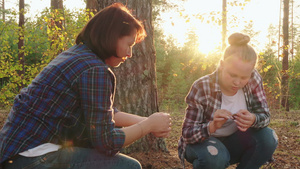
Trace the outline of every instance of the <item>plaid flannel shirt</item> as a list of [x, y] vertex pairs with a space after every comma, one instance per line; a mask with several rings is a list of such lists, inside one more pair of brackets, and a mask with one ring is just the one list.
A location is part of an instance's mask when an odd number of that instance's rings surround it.
[[[186, 110], [185, 117], [182, 128], [182, 135], [180, 138], [178, 145], [178, 154], [181, 161], [184, 166], [184, 158], [185, 148], [187, 144], [193, 144], [201, 142], [211, 136], [210, 135], [208, 129], [208, 123], [213, 120], [212, 114], [217, 110], [221, 109], [222, 95], [220, 87], [218, 81], [218, 71], [216, 71], [209, 75], [204, 76], [194, 82], [186, 98], [187, 107]], [[248, 82], [243, 89], [244, 94], [248, 111], [256, 115], [256, 119], [254, 123], [251, 127], [256, 128], [263, 128], [269, 125], [270, 119], [270, 115], [263, 86], [262, 78], [258, 72], [254, 70]]]
[[115, 127], [113, 116], [118, 111], [113, 106], [115, 87], [115, 77], [111, 69], [84, 44], [74, 46], [59, 55], [44, 68], [28, 87], [21, 90], [20, 94], [16, 96], [13, 106], [3, 127], [0, 132], [0, 163], [19, 153], [45, 143], [51, 143], [63, 145], [69, 145], [81, 147], [94, 148], [103, 153], [110, 155], [114, 155], [122, 148], [125, 138], [124, 132], [120, 129]]

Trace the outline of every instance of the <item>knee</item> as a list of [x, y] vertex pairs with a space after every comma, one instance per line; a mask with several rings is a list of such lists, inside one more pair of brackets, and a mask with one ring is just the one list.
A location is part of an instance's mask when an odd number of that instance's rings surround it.
[[113, 168], [131, 169], [142, 169], [142, 166], [138, 160], [136, 159], [123, 154], [119, 154], [118, 157], [119, 158], [118, 161], [115, 162], [115, 166]]
[[269, 128], [266, 128], [266, 129], [268, 133], [264, 135], [268, 137], [264, 137], [264, 145], [262, 145], [268, 147], [273, 148], [275, 149], [277, 147], [278, 143], [278, 137], [276, 133], [273, 129]]
[[275, 131], [271, 129], [272, 134], [271, 141], [269, 141], [269, 150], [273, 151], [274, 152], [277, 147], [278, 143], [278, 137]]
[[193, 168], [198, 169], [220, 169], [225, 168], [229, 166], [229, 157], [227, 156], [222, 156], [222, 155], [218, 153], [219, 154], [209, 154], [208, 156], [200, 158], [194, 159], [193, 163], [192, 161], [193, 167]]
[[273, 144], [276, 148], [278, 144], [278, 137], [276, 133], [273, 129], [271, 129], [272, 133]]
[[191, 158], [187, 157], [187, 161], [188, 161], [193, 164], [193, 168], [198, 169], [198, 168], [205, 169], [205, 168], [214, 169], [226, 168], [229, 164], [230, 156], [228, 152], [221, 149], [218, 149], [216, 146], [212, 145], [208, 145], [204, 150], [204, 151], [199, 152], [195, 152], [194, 157], [195, 158]]
[[132, 169], [142, 169], [142, 166], [139, 161], [135, 159], [131, 159], [130, 162], [129, 167], [130, 165]]
[[262, 131], [255, 140], [256, 140], [256, 147], [257, 145], [259, 149], [266, 150], [275, 150], [278, 144], [278, 137], [276, 133], [273, 129], [269, 128], [263, 128]]

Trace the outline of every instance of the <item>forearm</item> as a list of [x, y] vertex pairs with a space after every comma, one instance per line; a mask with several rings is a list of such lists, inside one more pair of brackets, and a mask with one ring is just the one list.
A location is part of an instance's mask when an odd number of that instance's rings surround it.
[[151, 131], [149, 127], [148, 126], [150, 125], [149, 122], [150, 121], [144, 120], [140, 122], [135, 124], [128, 127], [126, 127], [122, 128], [122, 129], [125, 134], [126, 135], [125, 140], [123, 147], [125, 147], [129, 145], [135, 141], [150, 133]]
[[254, 114], [256, 117], [254, 122], [252, 126], [250, 127], [257, 128], [262, 128], [268, 126], [270, 122], [270, 114], [268, 113], [257, 113], [255, 114], [254, 112]]
[[212, 121], [208, 123], [208, 130], [210, 134], [214, 133], [217, 129], [214, 125], [213, 123], [215, 122]]
[[[264, 97], [262, 100], [256, 99], [254, 99], [254, 101], [252, 109], [250, 109], [250, 112], [254, 114], [256, 116], [255, 119], [254, 123], [253, 123], [252, 127], [257, 128], [262, 128], [268, 126], [270, 122], [270, 114], [269, 109], [267, 103], [267, 102]], [[256, 95], [254, 98], [258, 98]]]
[[[131, 121], [132, 123], [137, 122], [136, 124], [127, 127], [121, 128], [125, 134], [125, 141], [123, 147], [124, 147], [132, 143], [138, 139], [150, 133], [150, 132], [155, 133], [164, 133], [168, 134], [171, 130], [171, 122], [170, 115], [166, 113], [158, 112], [151, 115], [147, 118], [143, 118], [139, 116], [131, 116], [134, 120]], [[125, 114], [125, 118], [130, 117]], [[159, 136], [166, 136], [163, 134]], [[122, 115], [118, 117], [120, 117], [123, 115], [121, 114]]]
[[262, 128], [268, 126], [270, 122], [270, 114], [269, 110], [266, 96], [265, 92], [263, 88], [263, 82], [262, 78], [256, 70], [255, 79], [257, 80], [256, 83], [257, 84], [253, 90], [252, 91], [253, 96], [252, 97], [252, 108], [250, 109], [251, 113], [255, 114], [256, 118], [254, 123], [253, 123], [252, 127], [257, 128]]
[[121, 127], [127, 127], [133, 125], [142, 121], [146, 119], [147, 119], [147, 117], [143, 117], [136, 115], [123, 112], [119, 112], [115, 113], [114, 117], [115, 125]]
[[[201, 140], [209, 137], [208, 130], [208, 122], [206, 122], [205, 116], [200, 114], [203, 114], [203, 110], [201, 108], [201, 110], [194, 108], [196, 106], [189, 106], [187, 107], [182, 129], [182, 134], [183, 138], [186, 143], [191, 144], [198, 142]], [[198, 108], [201, 107], [200, 105]]]
[[182, 134], [184, 141], [188, 144], [193, 144], [198, 142], [209, 137], [208, 129], [208, 123], [205, 123], [194, 126], [195, 125], [193, 125], [189, 127], [186, 127], [181, 130], [183, 130]]

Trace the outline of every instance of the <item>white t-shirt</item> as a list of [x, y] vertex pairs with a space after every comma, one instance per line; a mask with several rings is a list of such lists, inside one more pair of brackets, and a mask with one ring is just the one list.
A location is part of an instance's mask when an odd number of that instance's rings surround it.
[[[222, 93], [222, 98], [221, 109], [225, 109], [229, 111], [233, 114], [236, 114], [239, 110], [243, 109], [247, 109], [244, 93], [243, 93], [242, 89], [239, 89], [237, 93], [233, 96], [228, 96]], [[216, 132], [211, 134], [212, 136], [217, 137], [223, 137], [228, 136], [232, 134], [238, 130], [236, 123], [231, 119], [230, 119], [225, 122], [222, 127], [216, 130]], [[214, 114], [213, 112], [212, 116], [213, 118], [213, 114]]]

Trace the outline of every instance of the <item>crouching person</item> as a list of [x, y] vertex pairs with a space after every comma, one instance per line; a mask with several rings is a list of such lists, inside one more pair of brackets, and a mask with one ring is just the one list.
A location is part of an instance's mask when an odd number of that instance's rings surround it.
[[278, 143], [276, 133], [272, 129], [267, 127], [270, 121], [270, 115], [263, 86], [262, 78], [259, 74], [255, 67], [257, 60], [257, 55], [253, 48], [247, 44], [250, 40], [249, 36], [239, 33], [234, 33], [228, 39], [230, 45], [225, 51], [216, 71], [209, 75], [204, 76], [194, 82], [186, 98], [187, 107], [182, 129], [182, 135], [179, 141], [178, 154], [184, 165], [185, 159], [192, 164], [194, 169], [220, 169], [228, 167], [229, 165], [238, 163], [237, 168], [242, 169], [257, 169], [270, 159], [276, 148]]
[[159, 137], [167, 137], [171, 129], [170, 115], [162, 112], [157, 112], [147, 117], [143, 117], [122, 112], [113, 107], [116, 82], [115, 76], [109, 67], [117, 67], [127, 59], [132, 57], [132, 46], [144, 39], [146, 35], [143, 25], [135, 18], [131, 14], [127, 8], [120, 3], [116, 3], [103, 9], [89, 21], [78, 35], [74, 46], [60, 54], [44, 68], [28, 87], [21, 90], [20, 94], [16, 96], [13, 106], [3, 127], [0, 132], [0, 162], [5, 169], [35, 168], [40, 169], [58, 168], [63, 169], [140, 169], [141, 165], [137, 160], [118, 152], [122, 149], [150, 132]]

